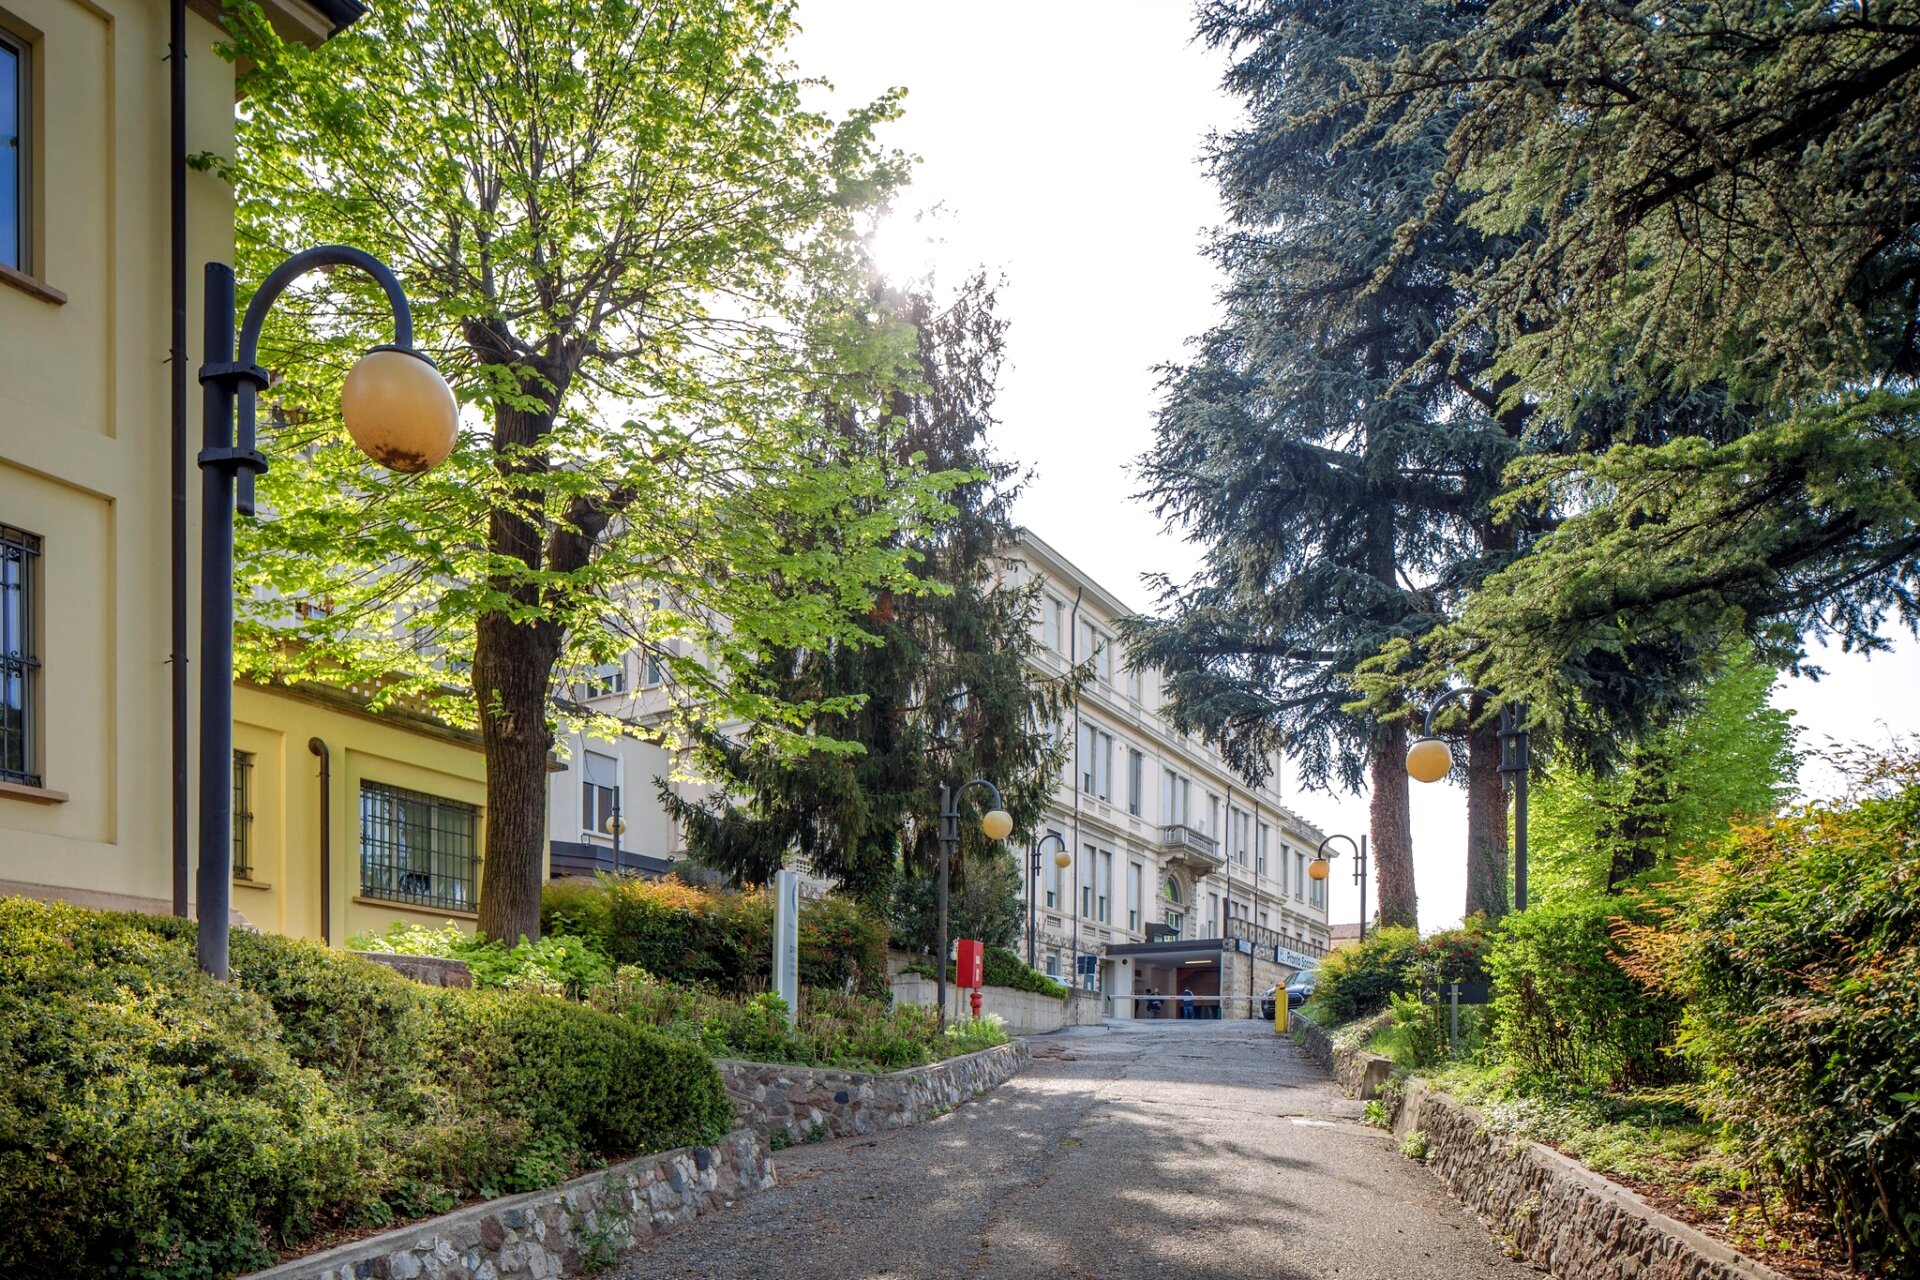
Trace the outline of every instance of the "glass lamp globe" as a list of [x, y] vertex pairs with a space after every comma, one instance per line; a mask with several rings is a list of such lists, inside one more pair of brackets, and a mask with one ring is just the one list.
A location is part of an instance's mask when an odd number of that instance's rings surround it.
[[454, 449], [458, 425], [458, 406], [444, 378], [430, 361], [412, 350], [380, 346], [366, 353], [349, 372], [341, 389], [341, 411], [349, 435], [363, 452], [385, 468], [404, 473], [426, 471], [444, 461]]
[[609, 816], [604, 823], [604, 830], [611, 835], [623, 835], [629, 827], [624, 817]]
[[1323, 881], [1329, 876], [1329, 861], [1322, 857], [1317, 857], [1308, 863], [1307, 872], [1310, 878], [1316, 881]]
[[1445, 778], [1452, 768], [1452, 758], [1450, 749], [1445, 741], [1434, 737], [1421, 737], [1412, 744], [1407, 753], [1406, 763], [1409, 774], [1416, 780], [1425, 783], [1435, 782]]
[[1013, 830], [1013, 820], [1005, 810], [995, 808], [984, 814], [980, 822], [980, 829], [985, 836], [992, 840], [1000, 840], [1006, 838]]
[[1063, 848], [1056, 853], [1054, 857], [1054, 862], [1057, 867], [1063, 870], [1067, 868], [1071, 862], [1071, 855]]

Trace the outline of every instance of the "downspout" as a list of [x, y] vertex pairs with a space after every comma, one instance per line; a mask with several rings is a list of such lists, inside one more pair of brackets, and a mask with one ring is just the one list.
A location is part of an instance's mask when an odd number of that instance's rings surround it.
[[320, 910], [322, 941], [331, 946], [331, 850], [330, 751], [324, 741], [317, 736], [309, 739], [308, 750], [320, 760], [319, 785], [319, 826]]
[[[1079, 963], [1080, 885], [1079, 880], [1081, 785], [1080, 753], [1081, 730], [1081, 713], [1080, 700], [1077, 696], [1074, 703], [1073, 764], [1074, 797], [1072, 827], [1073, 832], [1072, 865], [1074, 869], [1073, 885], [1074, 921], [1072, 940], [1074, 972], [1071, 976], [1072, 984], [1077, 990], [1080, 986]], [[1077, 621], [1084, 591], [1084, 583], [1077, 585], [1075, 598], [1069, 617], [1069, 671], [1077, 665]]]
[[168, 56], [170, 105], [170, 294], [171, 298], [169, 479], [170, 483], [170, 636], [169, 640], [172, 876], [172, 914], [185, 918], [189, 908], [189, 743], [187, 527], [187, 327], [188, 323], [186, 193], [186, 0], [171, 0]]

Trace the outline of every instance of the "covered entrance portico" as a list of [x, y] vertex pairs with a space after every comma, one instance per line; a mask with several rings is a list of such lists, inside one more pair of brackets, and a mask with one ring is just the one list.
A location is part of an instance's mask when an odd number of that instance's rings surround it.
[[1222, 942], [1218, 939], [1108, 945], [1105, 954], [1108, 961], [1127, 960], [1132, 971], [1130, 997], [1115, 997], [1115, 1017], [1175, 1019], [1182, 1017], [1183, 991], [1192, 993], [1192, 1017], [1214, 1019], [1221, 1017]]

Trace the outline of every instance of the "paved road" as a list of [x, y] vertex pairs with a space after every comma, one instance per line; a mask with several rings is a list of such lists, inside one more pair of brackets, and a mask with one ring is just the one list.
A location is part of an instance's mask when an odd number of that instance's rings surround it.
[[1359, 1123], [1360, 1104], [1347, 1100], [1299, 1050], [1257, 1022], [1116, 1023], [1039, 1038], [1033, 1066], [992, 1093], [922, 1126], [780, 1152], [778, 1188], [652, 1241], [615, 1273], [623, 1280], [686, 1276], [732, 1280], [925, 1280], [954, 1277], [1178, 1278], [1182, 1280], [1503, 1280], [1538, 1274], [1500, 1254], [1484, 1228], [1450, 1199], [1430, 1173], [1398, 1155], [1387, 1135]]

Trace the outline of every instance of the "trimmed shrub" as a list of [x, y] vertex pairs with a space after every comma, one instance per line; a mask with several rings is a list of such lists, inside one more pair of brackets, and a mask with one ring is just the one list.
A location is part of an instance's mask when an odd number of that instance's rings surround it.
[[1385, 927], [1374, 930], [1364, 941], [1330, 952], [1320, 964], [1312, 1004], [1326, 1015], [1326, 1021], [1336, 1025], [1386, 1009], [1393, 994], [1403, 994], [1413, 987], [1413, 967], [1420, 940], [1416, 930], [1408, 927]]
[[614, 983], [595, 994], [595, 1004], [683, 1043], [700, 1045], [714, 1055], [760, 1061], [887, 1071], [922, 1065], [1006, 1041], [1005, 1032], [990, 1020], [968, 1021], [966, 1035], [942, 1037], [935, 1009], [894, 1005], [856, 995], [804, 988], [794, 1027], [788, 1027], [785, 1004], [770, 992], [748, 997], [662, 982], [636, 969], [622, 968]]
[[1703, 1075], [1702, 1105], [1746, 1158], [1778, 1181], [1794, 1204], [1823, 1210], [1859, 1264], [1908, 1275], [1920, 1262], [1920, 1009], [1920, 755], [1855, 764], [1861, 796], [1738, 830], [1724, 852], [1683, 860], [1674, 883], [1648, 891], [1652, 917], [1627, 938], [1635, 967], [1688, 1005], [1679, 1049]]
[[1670, 1051], [1681, 1013], [1678, 1004], [1651, 991], [1622, 968], [1623, 950], [1616, 921], [1634, 908], [1623, 899], [1587, 898], [1542, 903], [1505, 918], [1487, 960], [1495, 988], [1493, 1045], [1523, 1079], [1546, 1083], [1616, 1089], [1670, 1082], [1680, 1070]]
[[545, 934], [537, 941], [522, 940], [512, 948], [467, 932], [450, 923], [438, 931], [418, 925], [396, 922], [384, 933], [358, 933], [349, 940], [350, 949], [391, 954], [444, 957], [463, 961], [478, 987], [541, 991], [580, 998], [591, 989], [612, 980], [614, 963], [599, 947], [583, 938], [562, 934]]
[[[561, 882], [546, 887], [542, 904], [542, 931], [579, 935], [620, 965], [636, 966], [659, 978], [742, 991], [764, 986], [770, 973], [772, 949], [772, 907], [769, 893], [712, 892], [677, 881], [603, 877], [593, 882]], [[851, 900], [830, 897], [803, 901], [800, 913], [799, 964], [803, 985], [884, 996], [887, 989], [885, 957], [886, 925], [877, 915]]]
[[270, 1262], [275, 1251], [337, 1227], [384, 1224], [397, 1216], [444, 1210], [466, 1196], [553, 1184], [602, 1159], [719, 1137], [733, 1116], [717, 1073], [699, 1048], [581, 1005], [537, 993], [427, 989], [363, 960], [290, 939], [233, 933], [231, 983], [215, 983], [194, 968], [193, 923], [0, 898], [0, 1209], [10, 1225], [0, 1236], [0, 1274], [137, 1276], [145, 1280], [211, 1280]]

